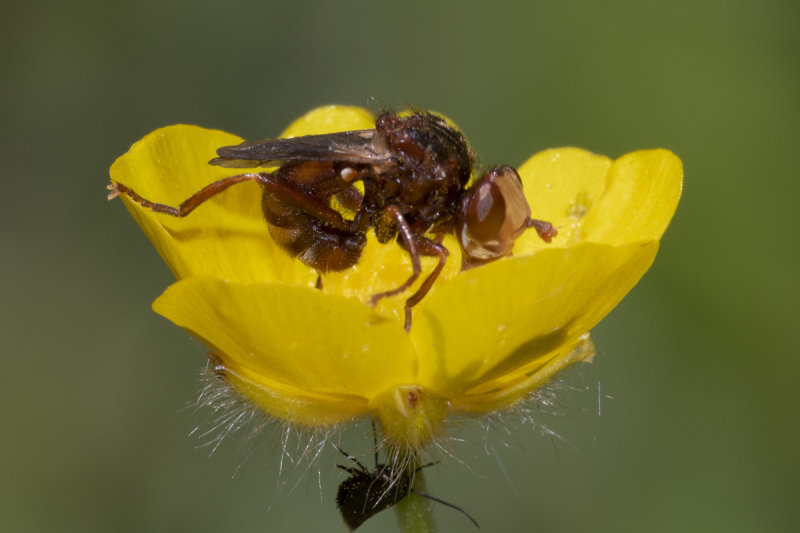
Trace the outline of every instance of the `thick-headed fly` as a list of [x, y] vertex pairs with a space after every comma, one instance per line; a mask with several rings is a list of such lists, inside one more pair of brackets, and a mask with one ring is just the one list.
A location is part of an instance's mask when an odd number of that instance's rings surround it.
[[231, 186], [244, 181], [255, 181], [263, 187], [262, 208], [271, 236], [284, 251], [321, 273], [344, 270], [356, 264], [366, 243], [366, 233], [371, 227], [382, 244], [394, 239], [409, 253], [413, 271], [405, 282], [392, 289], [372, 295], [369, 303], [374, 305], [383, 298], [398, 295], [408, 290], [421, 274], [420, 256], [436, 257], [439, 262], [405, 303], [405, 330], [411, 327], [411, 309], [427, 294], [448, 259], [448, 250], [440, 243], [444, 234], [454, 233], [462, 249], [463, 268], [471, 268], [510, 254], [515, 239], [528, 228], [534, 228], [547, 243], [557, 234], [551, 223], [530, 219], [531, 211], [523, 193], [519, 174], [510, 166], [497, 166], [468, 187], [475, 159], [464, 136], [440, 117], [423, 111], [404, 116], [386, 111], [377, 117], [375, 129], [249, 142], [218, 149], [210, 164], [234, 168], [252, 168], [279, 164], [277, 171], [238, 174], [209, 184], [176, 207], [154, 203], [121, 184], [112, 184], [110, 197], [123, 193], [143, 206], [171, 216], [184, 217], [207, 200]]

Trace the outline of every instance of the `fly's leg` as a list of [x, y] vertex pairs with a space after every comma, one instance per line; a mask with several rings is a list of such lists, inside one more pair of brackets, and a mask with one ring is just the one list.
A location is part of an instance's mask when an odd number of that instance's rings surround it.
[[384, 208], [384, 212], [393, 219], [397, 225], [398, 230], [409, 253], [412, 264], [412, 274], [404, 283], [394, 289], [374, 294], [370, 297], [370, 305], [375, 306], [381, 299], [399, 294], [405, 291], [414, 283], [421, 273], [420, 255], [416, 243], [417, 239], [412, 233], [400, 210], [394, 204]]
[[114, 182], [108, 186], [110, 199], [123, 194], [140, 205], [154, 212], [180, 218], [185, 217], [202, 204], [233, 185], [246, 181], [255, 181], [263, 188], [262, 211], [270, 227], [273, 238], [278, 245], [293, 256], [320, 272], [342, 270], [356, 263], [366, 242], [364, 223], [369, 220], [359, 211], [353, 221], [344, 219], [340, 213], [328, 205], [325, 198], [319, 198], [288, 180], [279, 171], [275, 173], [249, 173], [228, 177], [205, 186], [176, 207], [154, 202], [143, 197], [124, 184]]
[[329, 196], [317, 197], [313, 192], [297, 186], [291, 181], [285, 180], [279, 171], [274, 174], [265, 174], [258, 180], [263, 189], [262, 211], [266, 220], [269, 224], [269, 231], [275, 243], [290, 255], [321, 273], [344, 270], [356, 264], [366, 243], [365, 213], [360, 210], [352, 220], [347, 220], [337, 211], [328, 205]]
[[400, 235], [403, 243], [407, 249], [412, 263], [412, 274], [404, 283], [393, 289], [372, 295], [370, 299], [370, 305], [375, 306], [381, 299], [397, 295], [407, 290], [417, 279], [421, 273], [420, 255], [439, 257], [439, 261], [434, 269], [425, 279], [419, 289], [405, 302], [405, 319], [404, 328], [408, 332], [411, 326], [411, 308], [418, 303], [428, 292], [443, 268], [449, 254], [445, 247], [433, 240], [413, 234], [399, 209], [393, 205], [387, 207], [384, 212], [395, 220]]
[[212, 183], [202, 188], [176, 207], [154, 202], [144, 198], [132, 189], [121, 183], [112, 183], [107, 186], [109, 192], [107, 197], [110, 201], [123, 193], [137, 203], [155, 212], [181, 218], [187, 216], [199, 206], [221, 192], [233, 185], [247, 181], [255, 181], [272, 194], [282, 203], [306, 214], [333, 228], [343, 231], [351, 231], [351, 224], [344, 220], [339, 213], [308, 193], [267, 173], [250, 173], [228, 177]]
[[411, 322], [411, 308], [420, 302], [429, 291], [441, 272], [447, 260], [449, 253], [447, 249], [442, 245], [434, 241], [424, 237], [418, 237], [417, 244], [419, 250], [422, 255], [438, 257], [439, 261], [434, 269], [424, 280], [417, 291], [411, 297], [406, 300], [405, 307], [405, 330], [410, 332]]
[[535, 219], [529, 219], [526, 223], [526, 228], [534, 228], [541, 239], [545, 242], [550, 243], [553, 238], [557, 235], [558, 231], [551, 223]]
[[200, 205], [233, 185], [247, 181], [259, 181], [261, 174], [241, 174], [216, 181], [204, 187], [195, 193], [177, 207], [153, 202], [144, 198], [125, 185], [113, 182], [106, 187], [109, 191], [106, 199], [111, 200], [122, 194], [127, 196], [137, 203], [155, 212], [177, 217], [185, 217]]

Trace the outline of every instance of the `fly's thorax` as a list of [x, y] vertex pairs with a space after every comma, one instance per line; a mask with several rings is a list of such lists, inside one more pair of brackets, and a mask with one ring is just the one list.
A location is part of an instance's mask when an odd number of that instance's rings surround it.
[[399, 206], [410, 225], [426, 227], [450, 220], [457, 211], [460, 198], [469, 180], [472, 168], [473, 156], [463, 135], [440, 117], [427, 113], [420, 113], [407, 116], [385, 113], [377, 118], [376, 129], [385, 140], [393, 157], [385, 164], [377, 165], [366, 196], [373, 196], [371, 201], [377, 211], [389, 205]]

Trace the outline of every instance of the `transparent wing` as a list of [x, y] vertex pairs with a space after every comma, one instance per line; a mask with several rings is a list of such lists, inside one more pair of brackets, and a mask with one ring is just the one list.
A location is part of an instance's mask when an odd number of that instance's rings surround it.
[[375, 164], [387, 161], [391, 155], [387, 145], [381, 136], [377, 135], [376, 130], [359, 130], [326, 134], [305, 136], [285, 139], [271, 139], [244, 142], [238, 145], [222, 147], [217, 150], [218, 157], [211, 160], [209, 164], [226, 167], [241, 168], [262, 166], [275, 162], [296, 162], [313, 160], [336, 161], [355, 163]]

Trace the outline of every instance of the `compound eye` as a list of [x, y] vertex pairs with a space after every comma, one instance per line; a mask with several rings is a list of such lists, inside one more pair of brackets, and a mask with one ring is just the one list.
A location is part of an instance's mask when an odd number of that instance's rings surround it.
[[472, 186], [462, 201], [457, 228], [457, 235], [462, 248], [465, 268], [478, 265], [510, 254], [515, 240], [528, 227], [531, 211], [523, 192], [520, 178], [515, 170], [509, 166], [500, 166], [486, 174]]
[[483, 178], [473, 190], [465, 207], [464, 217], [469, 237], [474, 240], [481, 242], [489, 242], [495, 239], [500, 232], [506, 217], [506, 203], [500, 188], [492, 179]]

